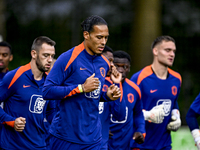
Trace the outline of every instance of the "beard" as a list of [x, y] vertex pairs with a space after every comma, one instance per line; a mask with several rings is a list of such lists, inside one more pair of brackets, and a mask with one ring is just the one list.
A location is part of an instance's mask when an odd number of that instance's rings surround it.
[[37, 57], [36, 64], [37, 68], [42, 72], [46, 72], [50, 69], [45, 68], [43, 64], [41, 62], [39, 58], [40, 57]]
[[4, 67], [0, 67], [0, 72], [4, 72], [2, 71], [6, 68]]

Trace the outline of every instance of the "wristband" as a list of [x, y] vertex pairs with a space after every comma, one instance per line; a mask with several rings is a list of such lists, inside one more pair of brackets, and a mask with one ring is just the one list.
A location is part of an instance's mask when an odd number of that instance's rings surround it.
[[80, 85], [79, 83], [78, 88], [81, 93], [83, 93], [83, 89], [81, 84]]

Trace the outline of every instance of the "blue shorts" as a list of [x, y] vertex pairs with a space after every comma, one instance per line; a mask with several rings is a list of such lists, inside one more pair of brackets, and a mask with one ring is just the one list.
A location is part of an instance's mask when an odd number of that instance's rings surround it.
[[49, 144], [49, 145], [48, 149], [53, 150], [62, 150], [60, 149], [67, 150], [100, 150], [101, 146], [101, 141], [99, 141], [96, 143], [88, 145], [90, 144], [81, 144], [69, 142], [58, 138], [52, 135], [50, 135]]

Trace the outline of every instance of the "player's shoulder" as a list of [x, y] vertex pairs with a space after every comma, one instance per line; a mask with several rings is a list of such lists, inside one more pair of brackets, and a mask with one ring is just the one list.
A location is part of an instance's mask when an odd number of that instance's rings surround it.
[[108, 64], [109, 67], [110, 65], [110, 61], [106, 58], [108, 57], [105, 57], [102, 53], [101, 55], [102, 59]]
[[[9, 88], [17, 81], [24, 81], [25, 77], [27, 76], [31, 76], [32, 74], [31, 70], [31, 66], [29, 62], [28, 64], [27, 64], [23, 66], [21, 66], [15, 69], [8, 72], [5, 76], [3, 80], [5, 80], [3, 81], [8, 83], [6, 84], [9, 84], [8, 88]], [[25, 73], [28, 71], [30, 71], [29, 73]], [[25, 74], [27, 75], [24, 75]]]
[[177, 72], [169, 68], [168, 69], [169, 74], [170, 74], [176, 78], [180, 80], [180, 82], [182, 82], [182, 78], [180, 74]]
[[153, 74], [153, 72], [151, 66], [151, 65], [145, 67], [144, 68], [137, 72], [131, 77], [131, 81], [133, 81], [139, 85], [141, 82], [143, 80], [149, 76]]
[[79, 45], [72, 48], [67, 51], [62, 53], [58, 58], [55, 63], [55, 67], [56, 65], [61, 66], [62, 66], [64, 70], [67, 70], [68, 67], [75, 62], [80, 54], [85, 48], [84, 49], [84, 44], [82, 43], [80, 44]]
[[105, 77], [105, 83], [113, 84], [113, 82], [110, 77]]
[[125, 82], [132, 87], [137, 86], [138, 86], [135, 82], [130, 80], [131, 79], [125, 78]]
[[140, 88], [135, 82], [130, 80], [127, 78], [125, 80], [126, 83], [136, 91], [137, 91], [137, 92], [139, 95], [141, 99], [141, 92]]
[[139, 76], [141, 76], [146, 77], [152, 75], [150, 74], [154, 74], [153, 73], [151, 65], [144, 67], [143, 69], [139, 71]]
[[58, 58], [59, 59], [63, 59], [67, 57], [70, 57], [71, 56], [73, 51], [75, 47], [72, 47], [72, 48], [66, 51], [61, 54], [60, 55]]
[[82, 43], [78, 45], [73, 47], [70, 49], [62, 53], [58, 58], [61, 57], [61, 58], [64, 57], [77, 57], [85, 48], [84, 49], [84, 44]]
[[30, 63], [27, 64], [23, 66], [20, 66], [8, 72], [5, 76], [9, 76], [10, 77], [14, 76], [17, 77], [15, 76], [19, 77], [25, 72], [31, 69], [31, 67]]

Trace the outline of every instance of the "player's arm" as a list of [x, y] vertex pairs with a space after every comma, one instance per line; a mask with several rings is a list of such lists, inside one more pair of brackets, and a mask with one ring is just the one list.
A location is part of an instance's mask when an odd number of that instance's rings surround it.
[[189, 127], [190, 131], [194, 130], [195, 129], [199, 129], [199, 127], [197, 119], [200, 115], [200, 114], [197, 113], [191, 108], [190, 107], [186, 115], [186, 121]]
[[114, 65], [110, 66], [112, 67], [111, 70], [112, 68], [111, 73], [111, 80], [112, 80], [114, 84], [110, 85], [107, 90], [107, 94], [106, 92], [107, 97], [111, 100], [118, 100], [116, 99], [120, 98], [121, 94], [120, 85], [119, 85], [122, 79], [122, 74], [118, 72], [115, 66]]
[[20, 117], [16, 118], [11, 116], [6, 113], [5, 112], [0, 106], [0, 120], [1, 124], [5, 124], [15, 129], [16, 131], [21, 132], [24, 130], [26, 122], [26, 119], [22, 117]]
[[[43, 92], [43, 98], [47, 100], [58, 100], [63, 99], [67, 97], [73, 96], [78, 94], [81, 93], [89, 91], [87, 83], [81, 82], [76, 84], [65, 86], [67, 85], [63, 85], [66, 79], [71, 77], [72, 75], [73, 77], [74, 68], [77, 66], [73, 66], [73, 63], [71, 63], [66, 69], [66, 66], [70, 58], [70, 52], [68, 57], [68, 52], [67, 54], [62, 54], [56, 61], [53, 68], [52, 69], [48, 75], [45, 81], [42, 92]], [[78, 81], [81, 79], [77, 79]]]
[[122, 79], [122, 74], [119, 72], [118, 71], [114, 65], [115, 64], [111, 64], [111, 76], [110, 74], [111, 79], [113, 82], [114, 83], [120, 83]]
[[[25, 121], [26, 119], [22, 117], [17, 118], [13, 117], [5, 112], [0, 106], [0, 122], [1, 124], [5, 124], [14, 128], [16, 131], [21, 132], [24, 130], [25, 125], [26, 121]], [[14, 75], [13, 76], [13, 72], [8, 72], [10, 73], [7, 73], [0, 84], [0, 102], [1, 102], [5, 101], [8, 97], [14, 93], [13, 91], [17, 90], [14, 85], [10, 87], [9, 87], [11, 80], [12, 79]]]
[[2, 123], [5, 124], [13, 128], [18, 132], [22, 132], [24, 130], [26, 122], [26, 118], [20, 117], [16, 118], [14, 121], [13, 119], [10, 121], [6, 121]]
[[[125, 120], [126, 112], [126, 103], [124, 99], [123, 100], [123, 95], [121, 95], [120, 98], [119, 98], [111, 103], [110, 104], [111, 108], [111, 112], [114, 118], [119, 121]], [[121, 93], [123, 93], [122, 90], [123, 90], [122, 88], [122, 84], [121, 82], [118, 86], [120, 87]]]
[[134, 133], [133, 138], [134, 139], [136, 143], [140, 144], [143, 143], [146, 135], [145, 124], [145, 122], [142, 110], [142, 103], [139, 97], [138, 98], [134, 107], [134, 116], [133, 116], [135, 128], [136, 128], [136, 132]]
[[188, 125], [194, 140], [198, 149], [199, 150], [200, 150], [200, 132], [198, 123], [197, 119], [200, 115], [200, 114], [197, 113], [190, 107], [187, 113], [186, 117], [186, 121]]
[[48, 101], [46, 112], [46, 117], [47, 121], [51, 124], [52, 121], [55, 114], [56, 114], [57, 102], [59, 102], [55, 100], [52, 100]]

